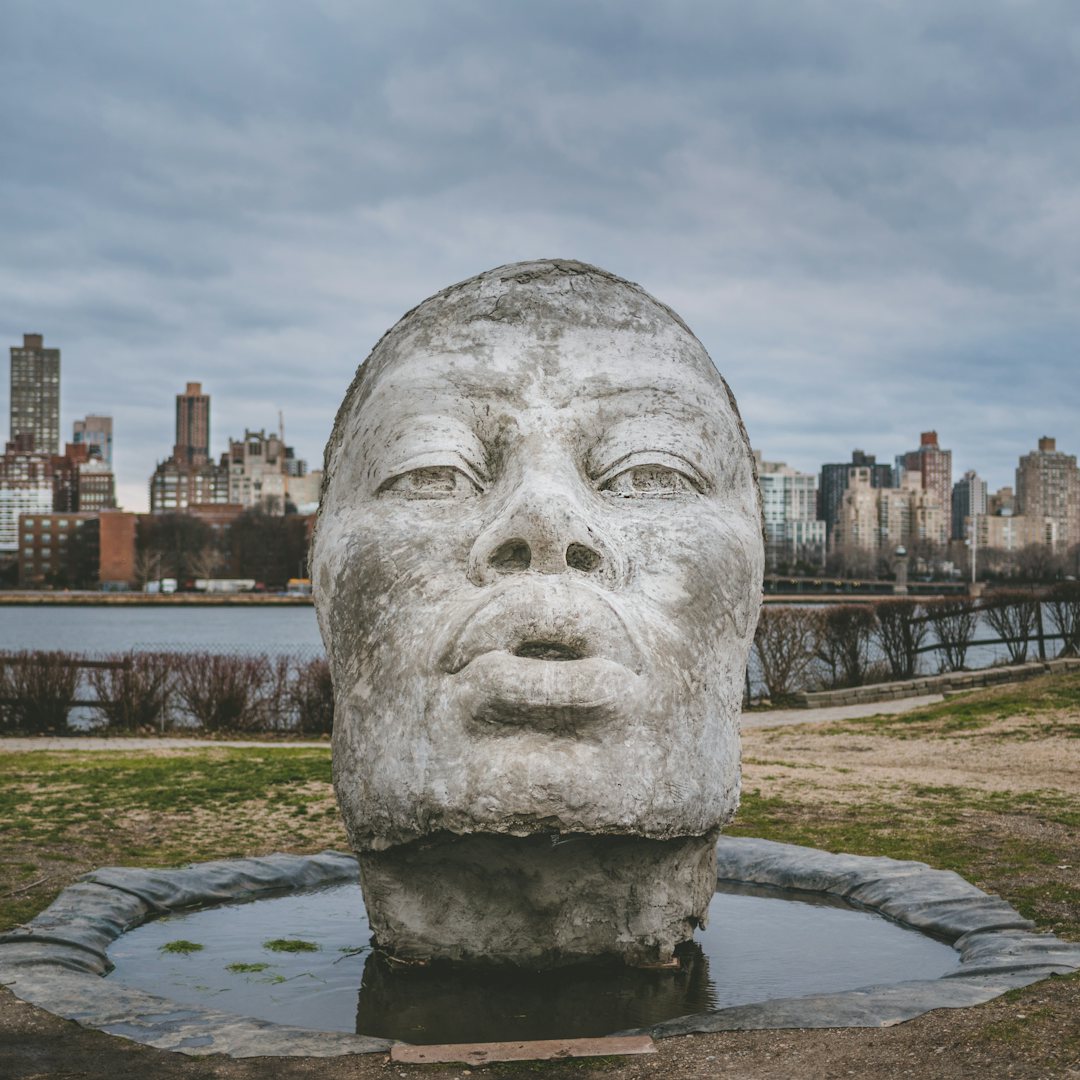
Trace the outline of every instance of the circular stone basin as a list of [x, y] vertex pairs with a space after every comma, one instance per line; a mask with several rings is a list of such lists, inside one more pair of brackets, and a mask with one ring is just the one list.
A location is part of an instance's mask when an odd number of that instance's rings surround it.
[[[389, 1052], [390, 1038], [355, 1033], [357, 1015], [362, 1030], [396, 1032], [405, 1042], [467, 1037], [460, 1018], [474, 1012], [477, 1029], [507, 1040], [507, 1023], [559, 1023], [564, 1031], [616, 1030], [635, 1023], [655, 1038], [729, 1030], [890, 1026], [934, 1009], [971, 1006], [1035, 981], [1080, 970], [1080, 946], [1040, 932], [1002, 899], [983, 892], [955, 874], [916, 862], [835, 853], [747, 837], [722, 837], [717, 847], [719, 889], [707, 932], [687, 951], [677, 972], [578, 969], [572, 991], [566, 970], [537, 979], [487, 972], [476, 986], [449, 980], [438, 966], [393, 971], [365, 946], [359, 891], [327, 889], [359, 878], [355, 858], [336, 852], [214, 861], [180, 868], [103, 867], [83, 876], [30, 922], [0, 935], [0, 981], [18, 998], [90, 1027], [159, 1048], [197, 1055], [308, 1057]], [[936, 941], [948, 943], [956, 957], [932, 963], [933, 975], [912, 978], [905, 963]], [[277, 1021], [250, 1015], [249, 989], [289, 994]], [[315, 950], [279, 952], [264, 946], [274, 938], [312, 942]], [[147, 941], [143, 959], [131, 961], [127, 949], [145, 933], [163, 935]], [[303, 1015], [293, 988], [310, 983], [312, 1008]], [[185, 939], [205, 947], [191, 952], [164, 951], [158, 946]], [[888, 972], [845, 970], [849, 961], [887, 964]], [[324, 937], [308, 905], [321, 909], [335, 929]], [[194, 919], [234, 920], [234, 929], [213, 930]], [[239, 934], [250, 920], [256, 928], [245, 944]], [[846, 986], [854, 989], [810, 991], [807, 986]], [[890, 937], [861, 938], [867, 926]], [[178, 974], [187, 977], [187, 989], [169, 983]], [[904, 958], [891, 954], [891, 943], [903, 943]], [[120, 980], [145, 977], [144, 990]], [[208, 975], [195, 974], [195, 963], [208, 963]], [[440, 1034], [438, 1026], [450, 1022], [454, 1032]]]
[[188, 1004], [209, 1005], [232, 1013], [324, 1031], [343, 1031], [416, 1043], [472, 1042], [600, 1036], [705, 1011], [786, 997], [837, 992], [870, 985], [941, 977], [959, 966], [959, 955], [951, 947], [869, 911], [858, 910], [839, 900], [775, 889], [720, 886], [709, 908], [709, 926], [680, 948], [678, 970], [637, 970], [618, 965], [582, 965], [545, 972], [442, 964], [401, 966], [372, 950], [359, 885], [350, 882], [268, 899], [226, 904], [153, 920], [119, 938], [107, 952], [115, 968], [108, 978]]

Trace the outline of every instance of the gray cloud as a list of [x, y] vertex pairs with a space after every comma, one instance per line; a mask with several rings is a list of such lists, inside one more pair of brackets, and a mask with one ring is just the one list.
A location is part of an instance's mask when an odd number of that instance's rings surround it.
[[32, 329], [64, 349], [63, 424], [89, 410], [116, 416], [118, 469], [126, 502], [139, 507], [152, 466], [171, 447], [172, 397], [191, 378], [212, 393], [215, 449], [247, 427], [272, 426], [283, 407], [290, 439], [314, 464], [351, 371], [390, 322], [428, 293], [494, 264], [542, 255], [582, 257], [639, 281], [686, 316], [735, 388], [756, 446], [807, 470], [860, 446], [884, 459], [917, 444], [919, 430], [936, 427], [958, 470], [976, 466], [995, 486], [1010, 482], [1016, 458], [1046, 432], [1075, 453], [1080, 384], [1076, 370], [1080, 147], [1073, 104], [1080, 98], [1080, 21], [1068, 2], [823, 4], [662, 3], [383, 5], [347, 2], [154, 5], [9, 0], [0, 14], [0, 131], [6, 151], [0, 175], [0, 322], [9, 345]]

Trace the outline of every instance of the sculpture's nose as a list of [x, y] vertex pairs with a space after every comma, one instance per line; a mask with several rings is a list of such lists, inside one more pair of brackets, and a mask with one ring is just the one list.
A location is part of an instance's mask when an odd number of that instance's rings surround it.
[[469, 577], [477, 585], [491, 584], [504, 575], [530, 571], [546, 574], [578, 572], [610, 587], [616, 584], [620, 577], [618, 561], [613, 547], [603, 535], [601, 526], [583, 503], [589, 493], [575, 490], [575, 479], [560, 477], [536, 469], [527, 471], [521, 484], [506, 500], [495, 517], [477, 537], [470, 556]]

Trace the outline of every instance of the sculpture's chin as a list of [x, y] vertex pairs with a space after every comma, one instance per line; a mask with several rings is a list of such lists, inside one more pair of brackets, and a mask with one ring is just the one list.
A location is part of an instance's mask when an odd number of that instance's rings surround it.
[[559, 835], [541, 834], [523, 837], [481, 833], [463, 836], [444, 833], [379, 852], [361, 852], [359, 858], [365, 903], [377, 946], [400, 959], [455, 961], [553, 967], [606, 956], [633, 965], [661, 964], [670, 960], [675, 946], [691, 937], [696, 926], [703, 925], [716, 882], [716, 830], [704, 835], [661, 840], [630, 836]]

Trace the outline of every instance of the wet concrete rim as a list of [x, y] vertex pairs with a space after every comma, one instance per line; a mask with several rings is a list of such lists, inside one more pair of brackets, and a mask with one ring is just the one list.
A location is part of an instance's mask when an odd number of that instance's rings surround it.
[[[0, 981], [21, 999], [67, 1019], [153, 1047], [196, 1055], [319, 1057], [388, 1051], [394, 1041], [359, 1035], [314, 1031], [177, 1003], [100, 978], [110, 969], [105, 951], [117, 937], [157, 914], [357, 879], [355, 858], [336, 851], [312, 856], [280, 855], [203, 863], [180, 869], [101, 868], [83, 876], [33, 921], [0, 937]], [[1034, 926], [1000, 898], [986, 894], [953, 872], [932, 869], [924, 863], [841, 854], [757, 839], [725, 837], [718, 843], [719, 880], [830, 894], [950, 943], [961, 954], [957, 968], [939, 979], [870, 986], [839, 993], [767, 1001], [681, 1017], [647, 1028], [611, 1034], [649, 1034], [657, 1038], [697, 1032], [829, 1027], [883, 1027], [906, 1021], [933, 1009], [963, 1007], [983, 1003], [1011, 989], [1080, 969], [1080, 946], [1034, 931]]]

